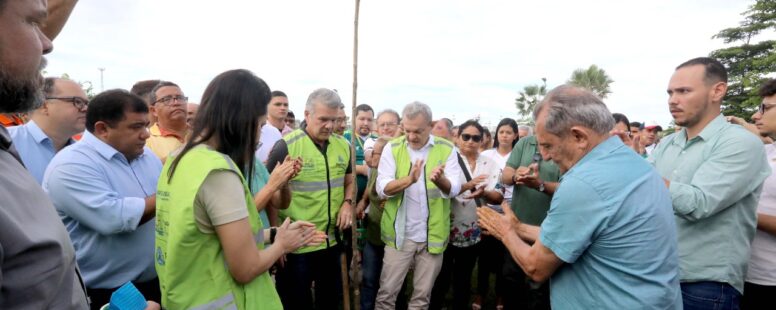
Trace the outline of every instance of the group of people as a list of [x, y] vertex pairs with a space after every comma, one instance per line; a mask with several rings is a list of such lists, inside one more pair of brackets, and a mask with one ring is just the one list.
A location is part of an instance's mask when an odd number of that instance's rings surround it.
[[[632, 124], [623, 114], [612, 114], [600, 99], [587, 90], [563, 84], [552, 90], [533, 110], [534, 127], [525, 127], [508, 118], [500, 121], [492, 133], [473, 119], [457, 125], [447, 118], [434, 119], [429, 105], [412, 101], [399, 112], [388, 109], [376, 113], [369, 105], [357, 105], [353, 131], [346, 132], [344, 104], [335, 90], [320, 88], [309, 93], [300, 126], [288, 112], [289, 98], [246, 69], [223, 71], [208, 84], [199, 105], [191, 105], [178, 84], [159, 80], [140, 81], [129, 90], [107, 90], [89, 99], [77, 83], [63, 78], [41, 78], [40, 69], [76, 1], [0, 0], [0, 111], [17, 123], [16, 113], [28, 113], [29, 121], [0, 131], [0, 309], [97, 309], [110, 302], [111, 294], [130, 281], [149, 300], [148, 309], [337, 309], [343, 306], [343, 278], [350, 258], [362, 267], [361, 309], [444, 309], [446, 295], [452, 291], [454, 309], [484, 308], [491, 275], [495, 273], [496, 308], [515, 309], [755, 309], [769, 305], [769, 295], [776, 292], [776, 160], [776, 80], [766, 80], [760, 89], [762, 103], [752, 117], [754, 124], [721, 114], [721, 103], [727, 91], [727, 73], [722, 63], [703, 56], [678, 65], [668, 83], [668, 109], [680, 130], [658, 139], [659, 125], [651, 122]], [[351, 258], [346, 245], [357, 222], [363, 222], [364, 247]], [[478, 290], [472, 297], [471, 282], [476, 263]]]

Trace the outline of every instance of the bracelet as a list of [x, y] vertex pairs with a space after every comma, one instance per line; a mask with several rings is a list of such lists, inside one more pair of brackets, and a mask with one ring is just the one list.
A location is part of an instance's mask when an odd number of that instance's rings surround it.
[[270, 243], [274, 243], [277, 232], [277, 228], [275, 227], [271, 227], [270, 230]]
[[352, 206], [353, 204], [353, 200], [351, 198], [348, 198], [344, 199], [344, 202], [346, 202]]

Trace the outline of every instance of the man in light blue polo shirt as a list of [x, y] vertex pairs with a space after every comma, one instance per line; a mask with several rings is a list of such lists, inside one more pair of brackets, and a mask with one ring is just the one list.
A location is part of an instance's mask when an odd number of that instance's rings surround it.
[[43, 187], [53, 202], [73, 242], [77, 258], [93, 308], [108, 303], [111, 292], [131, 280], [148, 300], [160, 301], [159, 286], [154, 266], [155, 210], [155, 191], [162, 166], [160, 160], [144, 145], [149, 136], [148, 127], [148, 108], [142, 99], [123, 90], [110, 90], [97, 95], [92, 101], [87, 112], [86, 131], [81, 141], [59, 152], [50, 163], [44, 176]]
[[601, 100], [588, 91], [566, 85], [553, 89], [535, 109], [536, 135], [543, 158], [555, 161], [563, 174], [546, 217], [540, 228], [519, 222], [509, 207], [504, 208], [504, 216], [480, 207], [478, 214], [484, 227], [504, 242], [513, 257], [529, 277], [538, 282], [550, 280], [550, 296], [552, 309], [681, 309], [676, 228], [669, 194], [657, 172], [618, 138], [608, 135], [614, 124], [609, 111]]
[[669, 108], [676, 124], [684, 127], [681, 131], [664, 138], [648, 159], [664, 178], [671, 195], [679, 236], [679, 253], [681, 273], [681, 284], [685, 309], [738, 309], [744, 286], [744, 279], [749, 258], [751, 242], [755, 234], [757, 222], [756, 211], [763, 182], [770, 174], [771, 170], [767, 162], [762, 142], [740, 126], [729, 124], [721, 114], [721, 103], [727, 89], [727, 75], [725, 67], [716, 60], [706, 57], [700, 57], [688, 61], [677, 67], [668, 84]]
[[49, 77], [45, 79], [43, 90], [46, 98], [43, 105], [31, 113], [31, 120], [23, 125], [8, 128], [13, 143], [26, 167], [40, 184], [46, 168], [56, 153], [65, 147], [75, 142], [71, 137], [84, 131], [86, 112], [88, 102], [87, 95], [78, 83], [66, 79]]

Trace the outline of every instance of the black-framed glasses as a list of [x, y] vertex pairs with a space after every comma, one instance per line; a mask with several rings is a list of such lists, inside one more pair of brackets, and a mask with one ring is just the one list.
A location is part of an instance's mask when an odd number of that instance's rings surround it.
[[760, 114], [764, 114], [764, 113], [769, 110], [774, 106], [772, 105], [767, 105], [763, 103], [762, 102], [759, 106], [758, 111]]
[[177, 96], [166, 96], [161, 98], [154, 102], [155, 103], [161, 103], [165, 105], [169, 105], [177, 101], [182, 104], [186, 104], [188, 99], [188, 97], [180, 95], [175, 95]]
[[68, 97], [47, 97], [44, 99], [49, 100], [59, 100], [72, 103], [75, 108], [79, 110], [82, 110], [88, 107], [89, 102], [90, 101], [81, 97], [74, 96], [70, 96]]
[[461, 134], [461, 140], [465, 142], [471, 140], [476, 143], [477, 143], [481, 142], [483, 137], [480, 135]]

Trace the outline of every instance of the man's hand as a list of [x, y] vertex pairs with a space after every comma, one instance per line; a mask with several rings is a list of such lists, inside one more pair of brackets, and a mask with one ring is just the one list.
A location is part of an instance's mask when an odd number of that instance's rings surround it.
[[359, 219], [363, 219], [365, 216], [366, 202], [365, 204], [364, 200], [360, 200], [362, 201], [359, 201], [356, 207], [356, 212], [357, 216]]
[[[533, 188], [539, 188], [541, 183], [541, 179], [539, 177], [539, 168], [538, 163], [533, 163], [527, 167], [521, 167], [518, 170], [518, 176], [516, 179], [516, 184], [520, 185], [524, 185]], [[523, 168], [528, 168], [524, 170]]]
[[504, 237], [510, 234], [518, 234], [520, 222], [512, 211], [510, 206], [506, 202], [502, 203], [503, 215], [490, 208], [478, 208], [477, 213], [480, 227], [488, 231], [488, 233], [498, 239], [503, 241]]
[[436, 184], [444, 178], [445, 176], [444, 174], [445, 164], [441, 164], [443, 165], [438, 166], [432, 170], [430, 177], [430, 180]]
[[349, 228], [352, 224], [353, 207], [350, 203], [346, 201], [342, 205], [341, 209], [340, 209], [336, 224], [339, 229], [344, 231], [345, 229]]
[[413, 165], [410, 172], [410, 176], [412, 181], [411, 184], [413, 184], [418, 181], [419, 178], [423, 169], [423, 165], [424, 161], [422, 160], [417, 160]]

